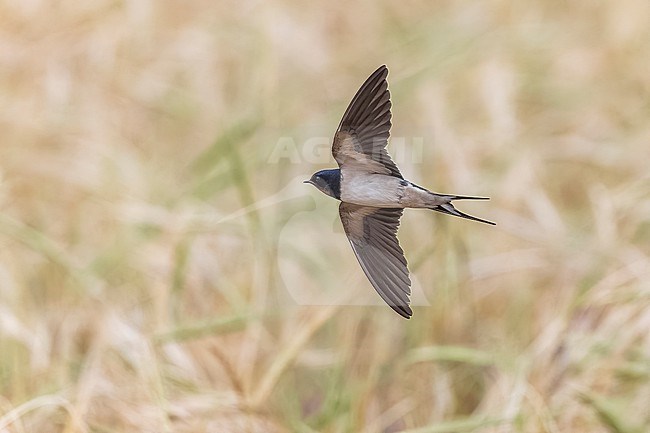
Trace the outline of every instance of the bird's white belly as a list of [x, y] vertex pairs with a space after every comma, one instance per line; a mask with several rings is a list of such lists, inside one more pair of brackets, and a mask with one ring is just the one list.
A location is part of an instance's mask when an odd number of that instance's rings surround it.
[[347, 172], [343, 171], [341, 182], [341, 200], [345, 202], [361, 205], [377, 207], [403, 207], [400, 203], [401, 192], [403, 188], [401, 184], [401, 179], [390, 176], [375, 174], [361, 174], [353, 172]]

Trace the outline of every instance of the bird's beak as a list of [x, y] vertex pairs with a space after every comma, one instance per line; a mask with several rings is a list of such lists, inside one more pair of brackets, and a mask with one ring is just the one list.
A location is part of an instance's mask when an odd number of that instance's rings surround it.
[[312, 182], [310, 178], [309, 180], [306, 180], [302, 182], [305, 183], [311, 184]]

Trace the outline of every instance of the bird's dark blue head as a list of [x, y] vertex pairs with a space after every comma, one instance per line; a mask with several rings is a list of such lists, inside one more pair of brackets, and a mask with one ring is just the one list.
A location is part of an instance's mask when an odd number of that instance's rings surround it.
[[341, 177], [339, 169], [331, 169], [327, 170], [322, 170], [314, 173], [310, 179], [303, 183], [310, 183], [324, 193], [330, 196], [340, 200], [340, 179]]

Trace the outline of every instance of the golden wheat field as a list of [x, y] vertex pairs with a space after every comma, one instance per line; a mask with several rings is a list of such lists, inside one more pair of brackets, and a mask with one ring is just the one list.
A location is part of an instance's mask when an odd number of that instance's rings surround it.
[[[440, 1], [303, 3], [284, 1], [1, 1], [0, 5], [0, 433], [108, 432], [351, 432], [355, 433], [530, 432], [642, 433], [650, 430], [650, 7], [648, 0], [485, 2]], [[301, 182], [318, 169], [335, 166], [328, 147], [345, 107], [366, 77], [381, 64], [388, 64], [393, 106], [392, 153], [406, 178], [439, 192], [492, 197], [488, 202], [461, 202], [460, 210], [497, 222], [494, 227], [422, 210], [406, 211], [399, 234], [412, 273], [414, 317], [405, 321], [383, 304], [361, 271], [340, 227], [337, 202]]]

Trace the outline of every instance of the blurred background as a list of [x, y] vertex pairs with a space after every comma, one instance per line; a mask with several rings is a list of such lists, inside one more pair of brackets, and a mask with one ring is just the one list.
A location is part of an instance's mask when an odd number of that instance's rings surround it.
[[[28, 1], [0, 4], [0, 432], [641, 432], [650, 430], [650, 170], [650, 3], [644, 0], [610, 2], [508, 1], [331, 2], [319, 6], [286, 1]], [[491, 202], [461, 203], [461, 210], [499, 223], [494, 227], [422, 211], [406, 212], [399, 235], [415, 280], [414, 317], [406, 322], [381, 302], [359, 268], [337, 220], [337, 203], [301, 182], [318, 169], [334, 166], [327, 147], [345, 107], [365, 78], [381, 64], [388, 64], [393, 104], [392, 152], [406, 177], [437, 192], [491, 196]]]

